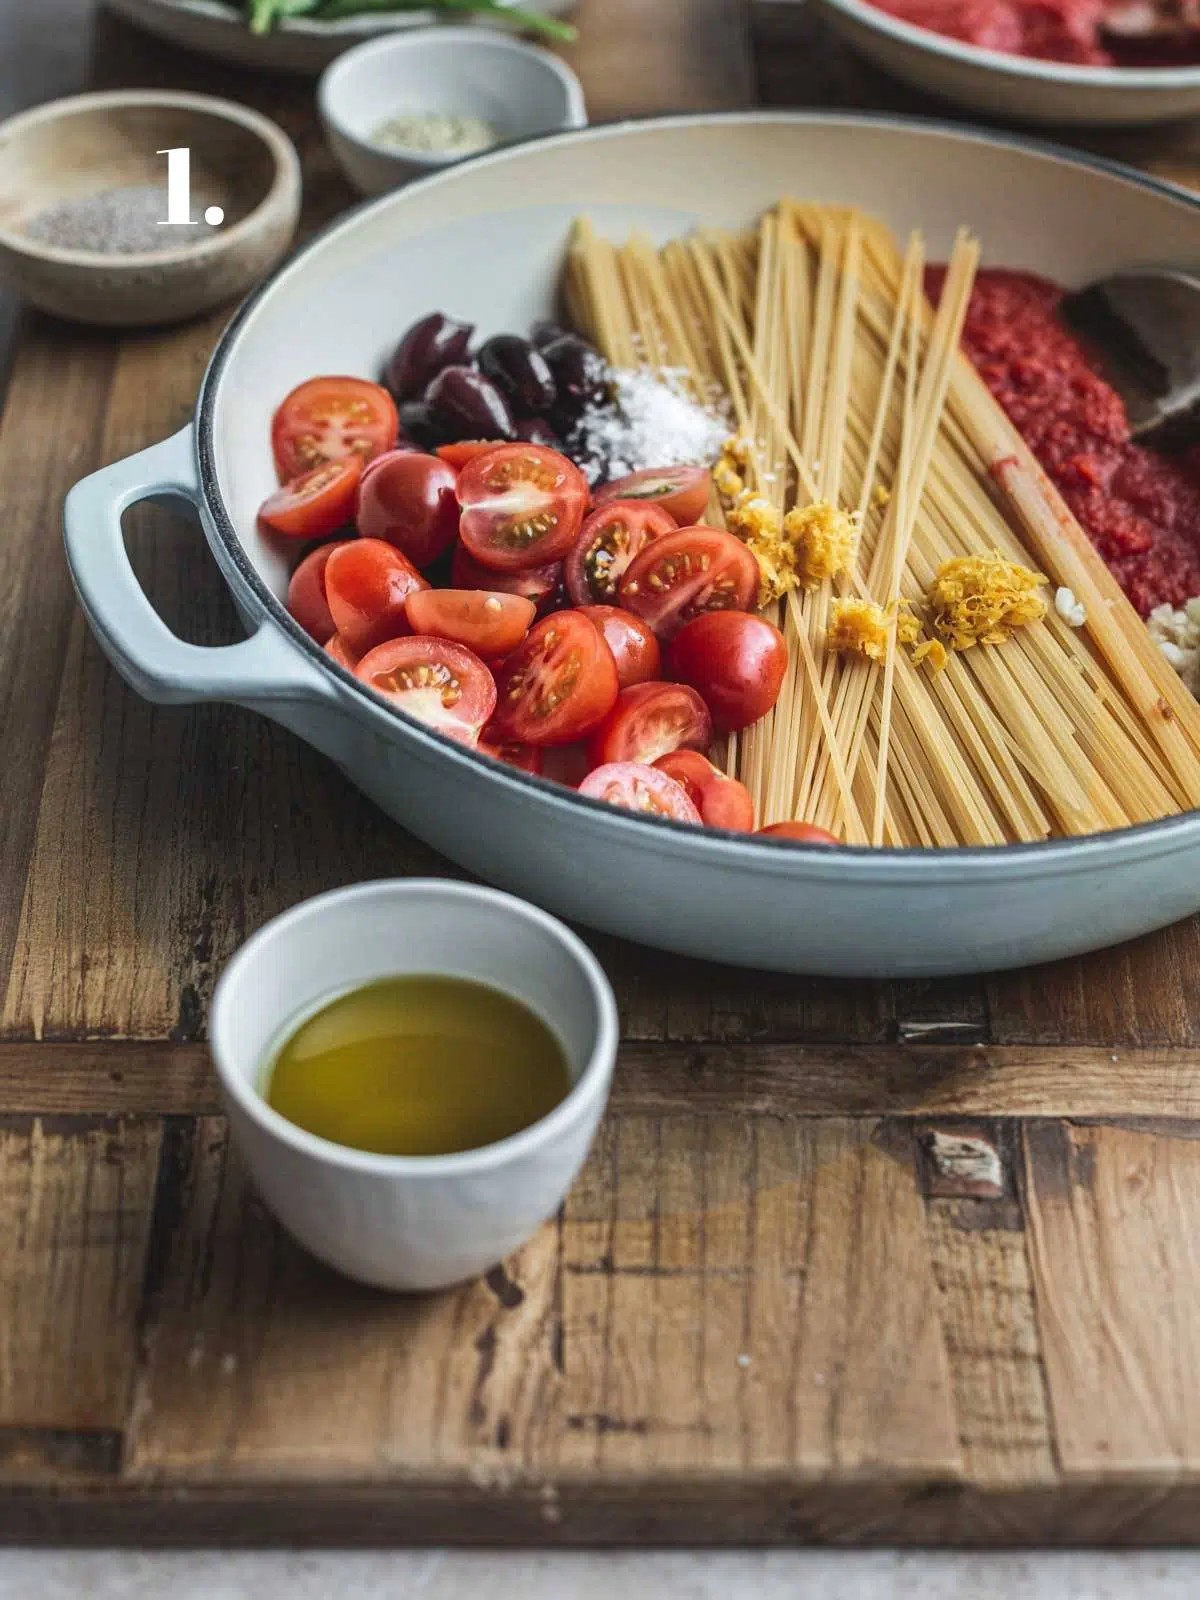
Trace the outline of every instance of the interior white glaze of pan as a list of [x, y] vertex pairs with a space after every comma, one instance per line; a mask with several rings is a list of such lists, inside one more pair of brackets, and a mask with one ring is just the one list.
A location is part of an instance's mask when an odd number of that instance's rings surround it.
[[[222, 339], [204, 383], [194, 433], [94, 475], [68, 502], [68, 552], [87, 611], [105, 647], [135, 687], [159, 699], [221, 698], [263, 709], [324, 751], [391, 816], [465, 867], [566, 917], [657, 946], [717, 960], [800, 973], [900, 976], [986, 970], [1075, 954], [1162, 926], [1200, 908], [1200, 813], [1091, 838], [980, 850], [917, 851], [786, 847], [632, 816], [479, 758], [385, 708], [310, 642], [285, 614], [286, 565], [256, 532], [255, 509], [273, 484], [268, 438], [272, 409], [295, 382], [324, 371], [374, 374], [406, 325], [435, 306], [476, 323], [482, 333], [522, 327], [552, 309], [569, 222], [584, 210], [610, 235], [637, 225], [662, 240], [698, 223], [741, 225], [782, 195], [862, 205], [899, 231], [922, 227], [932, 258], [947, 250], [958, 223], [977, 229], [989, 263], [1035, 270], [1071, 285], [1134, 262], [1200, 262], [1200, 204], [1181, 190], [1039, 144], [904, 120], [761, 113], [631, 124], [570, 134], [485, 157], [367, 205], [318, 238], [245, 306]], [[112, 507], [173, 489], [195, 500], [209, 542], [253, 638], [226, 651], [166, 650], [143, 607], [105, 599], [92, 526]]]

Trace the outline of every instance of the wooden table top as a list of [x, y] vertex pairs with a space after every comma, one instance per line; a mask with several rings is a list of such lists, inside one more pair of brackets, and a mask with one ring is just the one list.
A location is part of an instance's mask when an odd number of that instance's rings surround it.
[[[383, 817], [324, 760], [281, 729], [235, 708], [160, 709], [140, 702], [107, 666], [75, 605], [57, 539], [61, 498], [75, 479], [180, 427], [224, 315], [170, 331], [116, 337], [22, 315], [12, 344], [0, 438], [0, 745], [7, 761], [0, 827], [0, 1470], [0, 1531], [27, 1539], [273, 1540], [1136, 1542], [1197, 1539], [1200, 1489], [1200, 919], [1123, 948], [1037, 970], [934, 982], [831, 982], [711, 967], [594, 937], [620, 998], [624, 1037], [612, 1109], [590, 1163], [558, 1220], [487, 1280], [424, 1300], [387, 1297], [344, 1283], [303, 1256], [264, 1215], [228, 1146], [202, 1037], [214, 976], [247, 933], [302, 896], [368, 876], [453, 870]], [[573, 50], [594, 118], [759, 103], [935, 110], [856, 62], [800, 6], [721, 0], [581, 0]], [[277, 116], [302, 148], [308, 227], [350, 202], [315, 129], [309, 85], [205, 64], [140, 36], [75, 0], [0, 11], [7, 104], [92, 84], [165, 84], [227, 93]], [[145, 509], [128, 520], [135, 566], [162, 613], [186, 638], [214, 644], [236, 636], [234, 613], [195, 526]], [[1091, 145], [1200, 186], [1195, 126], [1094, 138]]]

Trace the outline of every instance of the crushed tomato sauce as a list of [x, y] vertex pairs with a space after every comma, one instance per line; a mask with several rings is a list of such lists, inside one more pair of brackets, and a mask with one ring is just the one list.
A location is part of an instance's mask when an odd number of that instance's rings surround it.
[[[1131, 441], [1124, 406], [1058, 313], [1064, 290], [1035, 275], [989, 268], [977, 277], [964, 328], [963, 345], [995, 398], [1010, 417], [1142, 617], [1162, 601], [1178, 608], [1200, 592], [1200, 458], [1169, 456]], [[933, 267], [927, 275], [927, 290], [936, 301], [945, 270]]]
[[1123, 38], [1103, 30], [1109, 7], [1105, 0], [871, 0], [878, 8], [902, 21], [960, 42], [1003, 53], [1082, 66], [1154, 67], [1183, 65], [1200, 61], [1200, 43], [1189, 31], [1172, 38]]

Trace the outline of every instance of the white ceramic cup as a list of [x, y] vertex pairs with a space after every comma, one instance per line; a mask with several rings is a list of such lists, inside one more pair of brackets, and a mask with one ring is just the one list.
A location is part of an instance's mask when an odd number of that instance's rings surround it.
[[[261, 1193], [282, 1224], [312, 1253], [354, 1279], [394, 1290], [431, 1289], [462, 1281], [493, 1265], [525, 1240], [557, 1209], [582, 1165], [607, 1100], [617, 1046], [616, 1002], [601, 967], [581, 940], [554, 918], [521, 900], [494, 890], [445, 880], [411, 879], [365, 883], [310, 899], [267, 924], [238, 951], [219, 980], [210, 1014], [211, 1048], [234, 1136]], [[573, 1087], [553, 1112], [511, 1137], [475, 1150], [438, 1157], [393, 1157], [343, 1147], [300, 1129], [268, 1106], [263, 1093], [271, 1055], [288, 1023], [328, 999], [375, 980], [407, 973], [455, 976], [490, 984], [523, 1002], [549, 1025], [564, 1047]]]

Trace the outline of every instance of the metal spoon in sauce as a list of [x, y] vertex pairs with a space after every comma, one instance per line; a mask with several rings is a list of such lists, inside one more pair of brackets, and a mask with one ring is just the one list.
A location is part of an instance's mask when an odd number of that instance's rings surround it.
[[1200, 275], [1176, 269], [1147, 267], [1118, 272], [1064, 298], [1061, 309], [1068, 323], [1100, 357], [1107, 378], [1123, 399], [1134, 438], [1176, 451], [1200, 440]]

